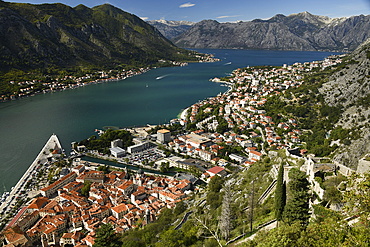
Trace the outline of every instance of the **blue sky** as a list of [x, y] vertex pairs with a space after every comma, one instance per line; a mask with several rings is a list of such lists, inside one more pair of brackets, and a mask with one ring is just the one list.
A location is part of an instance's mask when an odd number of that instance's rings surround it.
[[171, 20], [184, 20], [196, 22], [206, 19], [212, 19], [221, 22], [247, 21], [255, 19], [267, 19], [277, 14], [282, 14], [287, 15], [307, 11], [313, 14], [328, 16], [332, 18], [337, 17], [345, 17], [362, 14], [367, 15], [370, 13], [370, 0], [264, 0], [260, 1], [244, 0], [146, 0], [112, 0], [108, 1], [100, 0], [83, 0], [79, 1], [67, 0], [61, 0], [57, 1], [51, 0], [16, 0], [8, 2], [18, 2], [39, 4], [60, 2], [73, 7], [79, 4], [83, 4], [90, 7], [107, 3], [111, 4], [123, 10], [136, 15], [146, 20], [156, 20], [160, 19]]

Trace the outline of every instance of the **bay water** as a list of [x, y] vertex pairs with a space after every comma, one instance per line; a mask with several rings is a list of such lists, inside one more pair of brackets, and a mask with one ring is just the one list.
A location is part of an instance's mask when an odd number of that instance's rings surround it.
[[236, 68], [261, 65], [273, 65], [280, 66], [297, 62], [308, 62], [322, 59], [335, 53], [323, 52], [279, 51], [207, 49], [196, 50], [205, 53], [211, 53], [222, 60], [220, 62], [210, 63], [192, 63], [184, 67], [174, 67], [154, 69], [146, 73], [125, 80], [91, 85], [61, 92], [49, 93], [7, 102], [0, 103], [0, 194], [5, 190], [9, 191], [27, 169], [52, 134], [57, 134], [64, 148], [69, 154], [71, 142], [83, 140], [94, 134], [94, 129], [101, 129], [107, 126], [125, 127], [132, 126], [142, 126], [148, 124], [164, 124], [177, 117], [181, 111], [198, 101], [225, 92], [227, 88], [209, 81], [210, 78], [227, 76]]

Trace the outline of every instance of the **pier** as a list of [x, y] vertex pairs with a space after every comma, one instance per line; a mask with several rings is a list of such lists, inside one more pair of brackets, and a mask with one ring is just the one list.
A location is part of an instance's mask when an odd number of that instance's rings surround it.
[[49, 158], [53, 156], [53, 152], [55, 149], [62, 150], [62, 147], [58, 138], [54, 133], [46, 143], [36, 158], [14, 187], [12, 189], [7, 197], [4, 202], [1, 203], [0, 208], [0, 212], [4, 215], [9, 212], [12, 207], [12, 205], [16, 202], [20, 195], [22, 191], [25, 191], [26, 189], [27, 182], [33, 179], [32, 174], [36, 171], [38, 166], [46, 163]]

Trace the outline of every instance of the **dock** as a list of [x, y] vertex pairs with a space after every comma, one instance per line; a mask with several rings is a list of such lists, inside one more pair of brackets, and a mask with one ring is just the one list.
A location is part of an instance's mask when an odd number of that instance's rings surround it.
[[11, 190], [9, 195], [4, 202], [1, 203], [0, 208], [0, 213], [3, 213], [4, 215], [9, 212], [20, 195], [21, 191], [27, 190], [26, 186], [28, 181], [33, 179], [32, 174], [36, 171], [38, 166], [46, 163], [49, 158], [53, 156], [52, 150], [58, 149], [62, 151], [62, 147], [58, 138], [57, 135], [53, 134], [46, 143], [45, 145], [30, 166], [17, 183]]

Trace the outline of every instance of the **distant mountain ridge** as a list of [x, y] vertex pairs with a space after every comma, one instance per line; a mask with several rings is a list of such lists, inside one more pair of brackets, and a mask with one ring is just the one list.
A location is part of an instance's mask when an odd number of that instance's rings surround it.
[[188, 30], [172, 40], [178, 47], [195, 48], [217, 48], [240, 49], [264, 49], [287, 50], [308, 50], [341, 51], [352, 51], [370, 37], [370, 15], [364, 16], [364, 15], [340, 18], [332, 18], [314, 15], [308, 12], [298, 13], [287, 16], [279, 14], [267, 20], [258, 19], [246, 22], [228, 23], [220, 23], [214, 20], [205, 20], [197, 23]]
[[183, 59], [188, 57], [188, 52], [176, 47], [154, 28], [136, 16], [108, 4], [89, 8], [83, 5], [79, 5], [73, 8], [62, 4], [43, 4], [37, 5], [29, 4], [11, 3], [0, 1], [0, 70], [4, 71], [12, 69], [38, 69], [52, 66], [61, 67], [75, 66], [106, 67], [124, 64], [135, 66], [145, 65], [156, 63], [159, 59], [170, 60]]
[[189, 29], [195, 24], [195, 22], [183, 21], [177, 21], [157, 20], [150, 20], [152, 21], [147, 21], [148, 23], [158, 29], [166, 38], [171, 39], [175, 38]]

